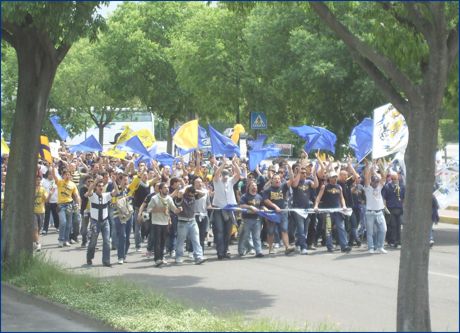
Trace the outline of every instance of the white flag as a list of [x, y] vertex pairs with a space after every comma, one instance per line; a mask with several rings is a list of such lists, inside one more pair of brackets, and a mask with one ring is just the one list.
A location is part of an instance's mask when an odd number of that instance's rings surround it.
[[387, 156], [406, 149], [408, 142], [409, 134], [407, 125], [403, 116], [396, 110], [392, 104], [387, 104], [374, 110], [373, 146], [372, 151], [372, 155], [373, 159], [376, 159]]

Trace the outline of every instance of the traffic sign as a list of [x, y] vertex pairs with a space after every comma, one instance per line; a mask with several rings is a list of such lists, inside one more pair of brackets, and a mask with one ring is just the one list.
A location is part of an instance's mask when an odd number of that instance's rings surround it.
[[262, 112], [251, 112], [251, 122], [250, 120], [251, 125], [251, 129], [267, 129], [267, 119], [264, 113]]

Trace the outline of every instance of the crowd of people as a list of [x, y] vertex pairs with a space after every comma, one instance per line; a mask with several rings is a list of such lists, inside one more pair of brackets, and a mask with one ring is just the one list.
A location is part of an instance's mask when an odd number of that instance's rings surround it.
[[[163, 165], [154, 160], [139, 163], [131, 156], [119, 159], [94, 153], [71, 153], [63, 146], [52, 164], [39, 159], [36, 183], [33, 230], [35, 251], [41, 251], [41, 237], [49, 232], [51, 215], [54, 227], [58, 232], [57, 247], [86, 246], [86, 264], [93, 265], [99, 234], [102, 234], [102, 265], [111, 266], [110, 251], [116, 251], [119, 265], [126, 263], [133, 233], [135, 251], [153, 258], [153, 264], [158, 267], [172, 263], [181, 264], [187, 254], [199, 266], [215, 253], [218, 260], [227, 260], [235, 256], [254, 256], [258, 258], [284, 251], [285, 255], [299, 254], [305, 255], [323, 245], [328, 252], [340, 251], [347, 253], [367, 242], [367, 252], [385, 254], [388, 247], [397, 248], [401, 245], [401, 232], [404, 218], [403, 207], [405, 196], [404, 175], [391, 164], [384, 161], [364, 161], [364, 166], [354, 168], [351, 157], [342, 162], [329, 158], [323, 161], [317, 153], [311, 160], [305, 152], [293, 163], [281, 158], [274, 159], [270, 165], [248, 171], [248, 162], [242, 159], [210, 156], [206, 160], [201, 152], [192, 153], [189, 162], [179, 159], [171, 165]], [[433, 221], [437, 222], [437, 204], [433, 196]], [[230, 254], [229, 245], [232, 241], [237, 244], [237, 253]], [[7, 159], [4, 158], [2, 181], [7, 171]], [[275, 213], [276, 219], [265, 217], [262, 212]], [[431, 234], [430, 245], [434, 242]]]

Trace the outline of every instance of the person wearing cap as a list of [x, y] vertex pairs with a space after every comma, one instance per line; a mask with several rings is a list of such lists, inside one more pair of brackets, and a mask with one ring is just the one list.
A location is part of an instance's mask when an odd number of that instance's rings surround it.
[[386, 177], [382, 166], [379, 164], [381, 174], [377, 175], [374, 169], [370, 166], [366, 160], [365, 162], [366, 166], [364, 172], [364, 191], [366, 198], [366, 225], [368, 249], [369, 254], [380, 253], [384, 254], [388, 252], [384, 249], [384, 242], [387, 229], [384, 214], [384, 203], [382, 195], [382, 189], [384, 185]]
[[[316, 175], [316, 169], [309, 173], [313, 176], [313, 180], [307, 178], [307, 168], [299, 165], [294, 165], [294, 176], [288, 181], [288, 185], [293, 189], [293, 208], [308, 209], [310, 206], [311, 199], [314, 194], [313, 190], [318, 187], [318, 179]], [[294, 213], [293, 218], [296, 224], [297, 245], [300, 246], [300, 254], [308, 254], [306, 239], [308, 235], [310, 220], [309, 216], [305, 218], [299, 214]]]
[[[323, 208], [340, 208], [347, 209], [341, 186], [337, 183], [338, 175], [336, 171], [333, 170], [328, 173], [328, 183], [323, 185], [320, 190], [316, 199], [314, 209], [318, 211], [318, 206], [321, 200], [323, 200]], [[344, 218], [341, 212], [332, 212], [330, 215], [332, 223], [336, 228], [342, 253], [347, 253], [351, 251], [351, 247], [348, 246], [347, 233], [345, 229]], [[331, 232], [327, 234], [326, 244], [329, 252], [333, 251]]]
[[229, 244], [231, 231], [233, 223], [235, 223], [235, 218], [233, 212], [221, 209], [228, 205], [236, 205], [237, 203], [233, 187], [240, 180], [241, 171], [236, 160], [236, 155], [232, 160], [233, 175], [231, 177], [229, 171], [225, 168], [227, 163], [227, 159], [224, 155], [220, 166], [215, 170], [213, 178], [214, 194], [212, 205], [216, 208], [221, 208], [213, 210], [212, 219], [214, 229], [213, 229], [218, 259], [221, 260], [225, 258], [229, 259], [230, 255], [227, 253]]

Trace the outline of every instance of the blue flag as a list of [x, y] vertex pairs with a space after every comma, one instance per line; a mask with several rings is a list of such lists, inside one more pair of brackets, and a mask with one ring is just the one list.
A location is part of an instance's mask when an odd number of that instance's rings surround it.
[[231, 139], [223, 135], [216, 130], [210, 125], [208, 125], [210, 134], [211, 144], [211, 151], [213, 155], [220, 156], [224, 156], [231, 157], [235, 154], [240, 157], [240, 150], [239, 146], [234, 143]]
[[310, 126], [305, 125], [298, 127], [289, 127], [290, 130], [301, 137], [307, 141], [304, 147], [307, 152], [313, 149], [317, 149], [326, 150], [335, 153], [335, 144], [337, 139], [335, 134], [328, 130], [324, 128], [315, 126]]
[[257, 150], [262, 148], [265, 140], [267, 139], [267, 135], [261, 134], [257, 136], [258, 137], [254, 140], [248, 140], [247, 143], [250, 148], [254, 150]]
[[156, 154], [154, 158], [156, 160], [163, 165], [167, 165], [171, 167], [172, 167], [174, 162], [176, 159], [175, 157], [167, 153], [158, 153], [160, 154]]
[[366, 155], [367, 155], [372, 151], [373, 137], [373, 120], [369, 118], [365, 118], [360, 124], [353, 128], [352, 132], [350, 136], [349, 146], [354, 150], [356, 158], [357, 158], [358, 162], [362, 161]]
[[269, 212], [260, 210], [256, 213], [263, 218], [265, 218], [272, 222], [277, 223], [281, 223], [281, 217], [278, 213], [274, 212]]
[[117, 145], [117, 149], [124, 151], [135, 153], [149, 157], [149, 153], [141, 141], [138, 136], [134, 136], [127, 141]]
[[135, 160], [135, 167], [138, 168], [139, 164], [139, 163], [143, 162], [146, 163], [147, 167], [151, 167], [152, 165], [151, 160], [152, 162], [152, 160], [156, 154], [157, 148], [157, 144], [155, 144], [150, 148], [152, 149], [148, 150], [149, 156], [141, 155], [139, 158]]
[[257, 165], [263, 160], [272, 157], [279, 156], [280, 152], [280, 149], [275, 147], [273, 144], [271, 144], [256, 150], [256, 149], [249, 151], [249, 170], [252, 171], [256, 169]]
[[318, 131], [319, 135], [310, 142], [307, 141], [305, 145], [305, 150], [308, 152], [315, 149], [319, 149], [329, 151], [335, 154], [335, 144], [337, 140], [336, 135], [332, 132], [322, 127], [312, 126], [314, 128]]
[[69, 136], [68, 132], [65, 129], [65, 128], [60, 125], [59, 120], [60, 122], [60, 117], [56, 115], [50, 117], [50, 121], [54, 127], [61, 140], [65, 141]]
[[79, 144], [73, 146], [68, 149], [72, 153], [79, 151], [82, 152], [98, 152], [103, 150], [102, 146], [100, 144], [97, 140], [93, 135], [92, 135]]

